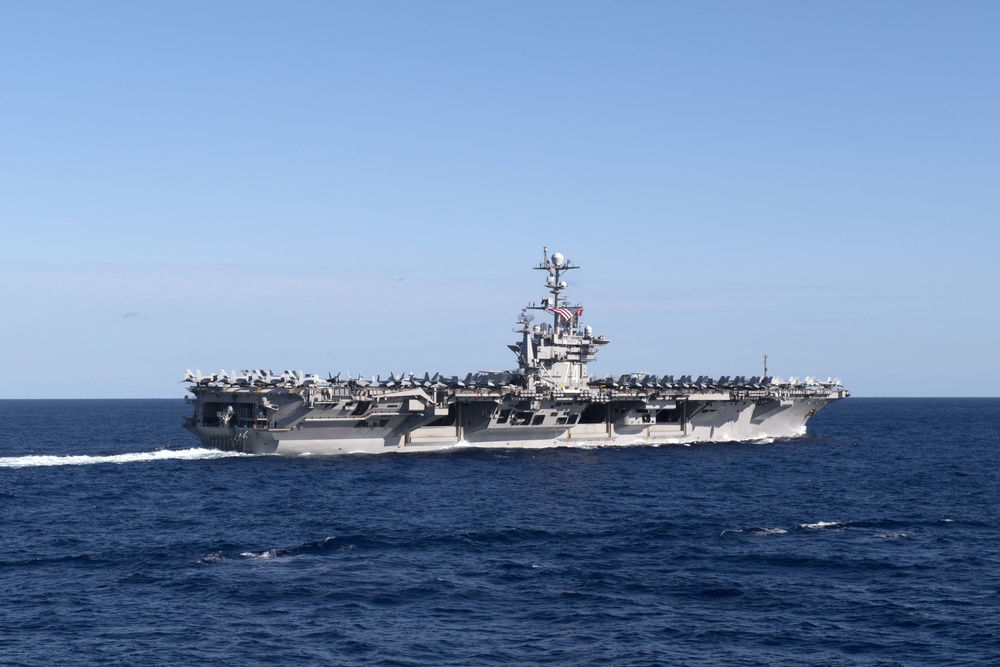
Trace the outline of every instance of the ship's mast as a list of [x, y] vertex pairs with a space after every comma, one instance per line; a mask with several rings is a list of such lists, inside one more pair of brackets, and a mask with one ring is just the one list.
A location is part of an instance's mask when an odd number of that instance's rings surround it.
[[546, 288], [552, 296], [547, 300], [548, 306], [543, 302], [542, 309], [552, 313], [554, 329], [558, 330], [560, 326], [560, 320], [564, 320], [567, 324], [567, 328], [571, 327], [575, 320], [575, 314], [568, 319], [560, 313], [559, 309], [566, 311], [566, 298], [562, 296], [562, 292], [567, 288], [567, 284], [563, 279], [563, 273], [580, 267], [565, 259], [562, 254], [557, 252], [549, 258], [547, 247], [543, 247], [543, 262], [534, 269], [547, 271]]
[[[547, 246], [543, 251], [543, 261], [534, 269], [546, 271], [545, 287], [549, 294], [539, 305], [532, 303], [527, 306], [518, 321], [523, 327], [514, 330], [522, 334], [522, 342], [508, 346], [519, 355], [520, 368], [526, 379], [526, 386], [531, 392], [537, 381], [550, 387], [571, 390], [585, 385], [587, 380], [586, 362], [593, 361], [596, 348], [610, 342], [602, 337], [594, 337], [590, 328], [579, 329], [578, 318], [582, 312], [581, 304], [571, 304], [563, 294], [568, 285], [563, 279], [566, 272], [579, 267], [557, 252], [549, 256]], [[543, 310], [552, 314], [552, 325], [544, 324], [531, 327], [532, 318], [526, 310]]]

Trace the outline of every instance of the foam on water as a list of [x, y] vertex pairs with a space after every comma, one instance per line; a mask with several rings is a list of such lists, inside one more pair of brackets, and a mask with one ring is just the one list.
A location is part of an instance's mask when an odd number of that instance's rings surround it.
[[358, 536], [335, 537], [329, 536], [319, 540], [306, 542], [290, 547], [277, 547], [254, 551], [240, 551], [236, 552], [216, 551], [208, 554], [200, 559], [197, 563], [204, 565], [227, 562], [243, 559], [273, 559], [280, 558], [284, 559], [307, 555], [322, 555], [355, 549], [355, 543], [364, 539]]
[[787, 529], [779, 527], [752, 527], [743, 529], [728, 529], [724, 530], [720, 533], [720, 537], [724, 537], [728, 534], [744, 534], [756, 537], [765, 537], [775, 535], [783, 535], [788, 533]]
[[34, 455], [0, 458], [0, 468], [22, 468], [55, 466], [78, 465], [105, 464], [109, 463], [118, 464], [173, 460], [197, 460], [214, 459], [238, 456], [251, 456], [246, 454], [197, 448], [181, 450], [160, 450], [149, 452], [140, 452], [101, 456], [79, 455]]
[[800, 524], [799, 528], [805, 529], [820, 530], [828, 528], [839, 527], [845, 526], [842, 522], [831, 522], [819, 521], [821, 522], [814, 523]]

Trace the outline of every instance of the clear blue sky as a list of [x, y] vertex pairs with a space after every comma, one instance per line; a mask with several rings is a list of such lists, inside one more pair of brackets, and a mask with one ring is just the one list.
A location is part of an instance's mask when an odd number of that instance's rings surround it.
[[587, 304], [586, 321], [613, 341], [591, 367], [593, 373], [758, 374], [764, 352], [775, 375], [838, 376], [859, 396], [1000, 396], [1000, 38], [1000, 2], [893, 2], [6, 2], [0, 5], [0, 323], [5, 397], [181, 397], [184, 368], [445, 373], [514, 367], [511, 328], [523, 304], [544, 295], [535, 265], [545, 244], [582, 265], [570, 294]]

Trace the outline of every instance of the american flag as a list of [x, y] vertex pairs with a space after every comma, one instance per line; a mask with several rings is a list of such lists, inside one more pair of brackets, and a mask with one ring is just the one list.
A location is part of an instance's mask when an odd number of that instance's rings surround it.
[[571, 311], [565, 308], [545, 308], [546, 312], [551, 312], [556, 314], [560, 316], [564, 321], [568, 321], [572, 319], [573, 315]]

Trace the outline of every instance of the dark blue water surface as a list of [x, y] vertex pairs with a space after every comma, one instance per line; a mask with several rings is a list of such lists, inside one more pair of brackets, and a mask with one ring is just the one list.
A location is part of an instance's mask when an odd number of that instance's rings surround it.
[[367, 456], [333, 458], [224, 455], [200, 449], [180, 425], [189, 408], [180, 400], [0, 401], [0, 662], [4, 665], [916, 665], [1000, 665], [1000, 399], [851, 399], [827, 408], [812, 421], [807, 438], [772, 443]]

